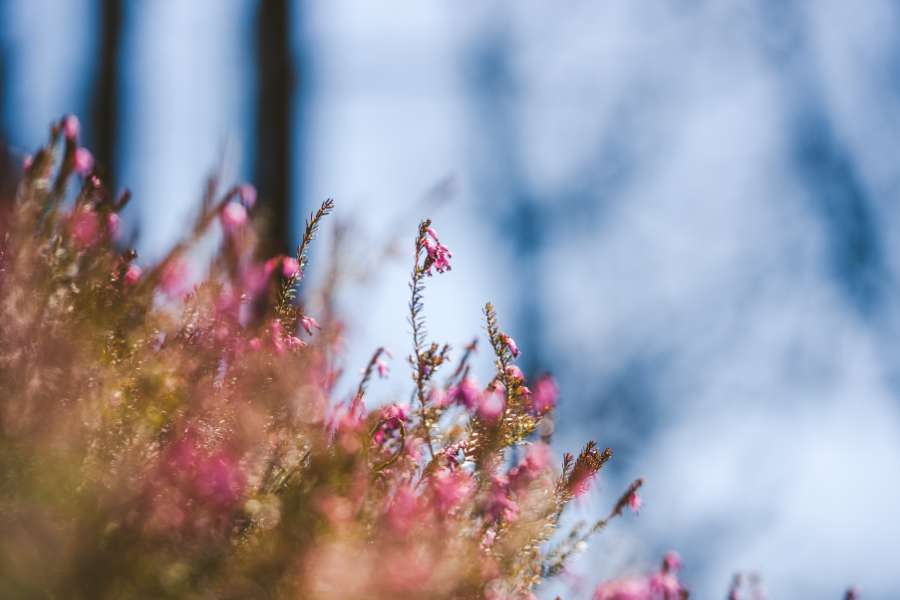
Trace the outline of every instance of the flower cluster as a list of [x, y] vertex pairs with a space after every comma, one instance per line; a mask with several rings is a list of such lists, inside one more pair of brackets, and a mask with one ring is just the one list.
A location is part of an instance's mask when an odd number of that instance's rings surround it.
[[[449, 272], [452, 255], [426, 219], [416, 234], [410, 301], [412, 389], [407, 397], [376, 400], [368, 391], [372, 377], [389, 377], [389, 351], [378, 347], [349, 394], [344, 393], [344, 328], [330, 298], [337, 266], [322, 294], [300, 294], [310, 243], [334, 204], [329, 200], [310, 216], [295, 256], [263, 256], [252, 217], [258, 194], [250, 184], [224, 188], [215, 177], [190, 232], [156, 264], [139, 264], [136, 251], [121, 245], [119, 216], [130, 195], [114, 196], [94, 173], [92, 155], [79, 145], [78, 120], [69, 116], [52, 126], [50, 142], [29, 159], [0, 249], [0, 396], [0, 597], [135, 598], [530, 599], [541, 583], [564, 572], [569, 558], [612, 519], [640, 507], [640, 479], [627, 488], [605, 519], [557, 537], [566, 506], [586, 491], [612, 454], [593, 443], [557, 462], [549, 445], [559, 388], [549, 374], [530, 378], [514, 363], [521, 350], [500, 325], [492, 304], [484, 306], [487, 334], [496, 367], [479, 381], [470, 363], [476, 341], [457, 354], [449, 345], [428, 341], [424, 325], [424, 283], [428, 276]], [[670, 555], [659, 572], [645, 579], [601, 584], [594, 598], [673, 598], [682, 593], [676, 555]], [[208, 262], [197, 250], [211, 235], [222, 242]], [[305, 298], [324, 298], [321, 309], [309, 310]]]

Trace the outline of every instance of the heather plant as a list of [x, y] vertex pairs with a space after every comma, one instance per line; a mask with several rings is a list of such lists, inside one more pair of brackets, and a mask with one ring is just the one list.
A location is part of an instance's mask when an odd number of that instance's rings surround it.
[[[585, 493], [613, 453], [589, 441], [580, 452], [555, 459], [549, 445], [559, 390], [550, 375], [528, 378], [516, 364], [520, 350], [489, 302], [484, 307], [486, 346], [495, 358], [491, 374], [476, 374], [470, 362], [479, 340], [458, 351], [427, 338], [425, 314], [426, 281], [451, 269], [452, 254], [427, 218], [419, 225], [411, 246], [409, 397], [370, 399], [370, 379], [389, 376], [387, 349], [376, 348], [349, 395], [338, 393], [338, 383], [347, 378], [341, 320], [331, 308], [309, 315], [301, 293], [311, 244], [335, 204], [329, 199], [310, 215], [295, 256], [263, 256], [252, 218], [257, 193], [248, 183], [224, 190], [213, 176], [191, 232], [154, 266], [138, 266], [136, 253], [121, 242], [119, 215], [130, 196], [112, 195], [95, 171], [91, 152], [79, 146], [79, 121], [70, 116], [53, 125], [49, 143], [25, 161], [25, 172], [0, 247], [0, 598], [381, 598], [528, 599], [543, 581], [564, 575], [568, 561], [614, 518], [641, 508], [641, 478], [631, 483], [604, 518], [559, 532], [566, 507]], [[656, 572], [599, 583], [594, 600], [672, 600], [688, 596], [678, 577], [680, 558], [669, 552]], [[736, 577], [728, 597], [763, 597], [757, 581]], [[197, 250], [208, 237], [220, 235], [221, 243], [208, 261]], [[321, 291], [328, 308], [337, 276], [332, 272]]]

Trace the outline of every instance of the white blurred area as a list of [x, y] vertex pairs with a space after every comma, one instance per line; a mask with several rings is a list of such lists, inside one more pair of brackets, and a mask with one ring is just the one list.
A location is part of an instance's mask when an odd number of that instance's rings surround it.
[[[339, 296], [348, 322], [348, 384], [379, 344], [394, 350], [393, 376], [370, 387], [374, 395], [401, 400], [408, 394], [408, 283], [413, 235], [419, 219], [429, 215], [453, 255], [453, 271], [428, 281], [425, 307], [431, 338], [460, 347], [481, 334], [480, 374], [489, 376], [481, 313], [484, 301], [494, 300], [505, 328], [522, 343], [524, 358], [556, 373], [562, 392], [556, 449], [574, 449], [591, 437], [617, 451], [598, 493], [576, 507], [583, 519], [600, 518], [634, 477], [646, 476], [644, 511], [614, 522], [576, 563], [565, 585], [547, 586], [541, 597], [587, 597], [600, 578], [651, 567], [668, 548], [680, 550], [693, 598], [723, 598], [734, 572], [760, 572], [773, 599], [840, 598], [847, 586], [858, 585], [865, 600], [900, 597], [895, 565], [900, 549], [900, 366], [897, 354], [900, 260], [900, 8], [887, 0], [799, 2], [711, 1], [499, 2], [314, 0], [297, 2], [297, 52], [306, 68], [297, 133], [296, 232], [304, 215], [329, 196], [338, 202], [333, 221], [347, 223], [353, 281]], [[178, 2], [127, 3], [136, 26], [125, 42], [134, 62], [126, 79], [121, 180], [133, 187], [145, 256], [156, 256], [173, 239], [229, 135], [241, 145], [253, 139], [247, 29], [253, 2]], [[41, 101], [20, 129], [39, 132], [63, 108]], [[314, 279], [326, 270], [331, 237], [327, 225], [313, 252]], [[248, 173], [249, 157], [236, 155], [232, 171], [236, 180]], [[59, 88], [16, 90], [59, 99]], [[453, 189], [448, 201], [435, 202], [434, 187]], [[74, 90], [81, 78], [72, 76], [52, 85]]]

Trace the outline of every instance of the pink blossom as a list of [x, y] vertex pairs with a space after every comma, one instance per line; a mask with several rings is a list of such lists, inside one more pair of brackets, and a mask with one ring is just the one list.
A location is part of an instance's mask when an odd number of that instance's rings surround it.
[[73, 115], [67, 115], [63, 121], [63, 130], [65, 137], [69, 140], [74, 141], [79, 134], [80, 128], [80, 123], [78, 118]]
[[24, 170], [27, 171], [30, 169], [33, 164], [34, 159], [33, 155], [29, 154], [24, 157], [22, 165]]
[[508, 378], [514, 381], [524, 381], [524, 374], [520, 368], [516, 365], [508, 365], [506, 369], [506, 373]]
[[546, 443], [538, 442], [529, 446], [522, 464], [528, 472], [537, 475], [549, 467], [552, 461], [552, 453], [550, 447]]
[[245, 183], [238, 186], [238, 194], [243, 205], [247, 208], [253, 208], [257, 200], [257, 189], [251, 184]]
[[519, 349], [515, 341], [511, 336], [504, 334], [502, 337], [504, 343], [507, 347], [514, 358], [518, 357], [520, 353]]
[[471, 495], [475, 489], [475, 484], [470, 474], [460, 470], [441, 469], [432, 476], [432, 485], [435, 496], [437, 510], [442, 513], [449, 512]]
[[91, 247], [99, 241], [100, 235], [100, 220], [98, 215], [90, 206], [84, 206], [77, 209], [69, 218], [68, 224], [70, 233], [76, 245], [81, 248]]
[[112, 212], [108, 213], [106, 222], [108, 234], [113, 238], [118, 237], [120, 226], [120, 216], [116, 213]]
[[82, 175], [87, 175], [93, 170], [94, 164], [94, 158], [90, 151], [82, 147], [80, 147], [75, 150], [73, 167], [76, 172]]
[[493, 479], [493, 487], [488, 501], [487, 510], [489, 516], [494, 520], [513, 521], [517, 519], [519, 512], [519, 508], [516, 502], [509, 497], [509, 482], [507, 478], [503, 476], [495, 476]]
[[593, 600], [652, 600], [649, 589], [648, 582], [642, 579], [634, 578], [628, 578], [601, 583], [594, 592]]
[[180, 297], [188, 291], [188, 284], [190, 275], [190, 271], [186, 262], [180, 258], [175, 258], [165, 267], [162, 273], [160, 283], [162, 291], [172, 298]]
[[305, 314], [300, 320], [300, 324], [307, 333], [307, 334], [312, 335], [312, 329], [320, 330], [321, 328], [317, 321], [312, 317]]
[[471, 410], [476, 408], [481, 402], [481, 391], [476, 381], [472, 378], [467, 376], [460, 381], [458, 385], [452, 387], [449, 392], [451, 400], [460, 404]]
[[224, 229], [227, 231], [233, 231], [244, 225], [248, 219], [247, 209], [242, 204], [235, 202], [228, 202], [222, 209], [220, 215], [220, 219]]
[[282, 274], [284, 277], [289, 279], [300, 274], [300, 267], [299, 262], [294, 256], [287, 256], [282, 259]]
[[393, 529], [402, 532], [406, 531], [414, 525], [417, 519], [419, 508], [419, 502], [414, 490], [409, 485], [404, 485], [397, 490], [391, 502], [387, 512], [388, 521]]
[[431, 275], [431, 268], [434, 267], [438, 273], [442, 273], [451, 269], [450, 261], [452, 254], [447, 247], [441, 244], [434, 229], [429, 227], [427, 231], [427, 236], [424, 241], [424, 246], [431, 262], [431, 264], [426, 271], [426, 274]]
[[674, 551], [669, 551], [664, 555], [663, 562], [663, 567], [666, 572], [677, 572], [682, 567], [682, 561], [680, 555]]
[[132, 263], [128, 267], [125, 272], [124, 277], [125, 282], [131, 285], [135, 284], [139, 281], [141, 277], [143, 272], [140, 266]]
[[375, 366], [377, 370], [379, 377], [383, 379], [387, 377], [390, 371], [390, 369], [386, 362], [379, 358], [375, 361]]
[[640, 510], [643, 504], [643, 501], [639, 494], [635, 491], [629, 496], [628, 501], [628, 506], [633, 512], [637, 514]]
[[482, 396], [477, 409], [479, 417], [489, 422], [494, 422], [501, 416], [505, 408], [506, 402], [506, 396], [505, 389], [498, 381], [486, 392]]
[[552, 376], [546, 375], [537, 380], [533, 385], [533, 389], [531, 395], [531, 406], [534, 413], [539, 415], [547, 412], [554, 408], [557, 402], [559, 394], [558, 386]]
[[656, 573], [649, 578], [649, 587], [652, 593], [667, 600], [674, 600], [678, 597], [681, 587], [676, 576], [670, 573]]
[[446, 408], [452, 401], [451, 397], [444, 389], [436, 387], [430, 390], [428, 396], [428, 403], [437, 408]]

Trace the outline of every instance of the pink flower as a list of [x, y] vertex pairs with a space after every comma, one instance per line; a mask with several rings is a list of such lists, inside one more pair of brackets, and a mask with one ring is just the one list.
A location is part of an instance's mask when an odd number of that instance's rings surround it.
[[647, 582], [642, 579], [632, 578], [628, 578], [601, 583], [594, 592], [593, 600], [652, 600]]
[[428, 396], [428, 403], [437, 408], [444, 408], [450, 405], [452, 401], [449, 394], [444, 389], [436, 387], [430, 390]]
[[412, 488], [406, 485], [398, 489], [391, 502], [387, 512], [388, 521], [395, 530], [402, 532], [408, 530], [416, 522], [419, 510], [419, 505], [418, 498]]
[[238, 194], [243, 205], [247, 208], [253, 208], [257, 200], [257, 192], [255, 187], [252, 184], [246, 183], [238, 186]]
[[133, 285], [137, 283], [140, 279], [143, 273], [141, 267], [137, 265], [132, 263], [128, 267], [124, 275], [124, 279], [127, 284]]
[[628, 501], [628, 506], [636, 515], [640, 510], [643, 504], [643, 500], [636, 491], [629, 496]]
[[94, 169], [94, 158], [90, 151], [82, 147], [80, 147], [75, 150], [74, 157], [74, 163], [73, 167], [76, 172], [82, 175], [87, 175]]
[[539, 442], [530, 445], [527, 450], [522, 465], [527, 471], [533, 475], [539, 474], [550, 466], [552, 459], [551, 448], [545, 443]]
[[160, 284], [162, 291], [172, 298], [180, 297], [188, 291], [188, 286], [190, 271], [186, 262], [180, 258], [175, 258], [165, 267], [162, 273]]
[[118, 214], [112, 212], [107, 215], [107, 230], [112, 238], [118, 237], [120, 226], [120, 218]]
[[73, 141], [76, 139], [79, 134], [80, 128], [80, 123], [78, 118], [73, 115], [67, 115], [63, 121], [63, 132], [66, 138]]
[[450, 512], [472, 494], [475, 490], [474, 482], [469, 474], [460, 470], [441, 469], [432, 476], [432, 485], [435, 496], [437, 510], [442, 513]]
[[514, 381], [524, 381], [524, 374], [520, 368], [516, 365], [509, 365], [506, 369], [506, 373], [508, 378]]
[[23, 170], [27, 171], [30, 170], [30, 169], [33, 164], [34, 159], [33, 155], [29, 154], [24, 157], [22, 165], [23, 166]]
[[81, 248], [87, 248], [96, 244], [100, 236], [100, 222], [98, 214], [90, 207], [86, 206], [77, 209], [69, 218], [68, 223], [70, 233], [76, 245]]
[[502, 339], [505, 344], [514, 358], [518, 357], [520, 353], [519, 349], [514, 339], [510, 336], [503, 334]]
[[680, 556], [676, 551], [669, 551], [664, 555], [663, 562], [663, 569], [667, 572], [675, 572], [681, 569], [682, 563]]
[[519, 508], [516, 502], [509, 497], [509, 492], [508, 479], [503, 476], [495, 476], [493, 483], [493, 488], [490, 496], [488, 500], [487, 510], [488, 514], [492, 519], [497, 521], [502, 520], [509, 522], [517, 519], [519, 512]]
[[425, 248], [431, 263], [425, 273], [431, 275], [431, 268], [434, 267], [438, 273], [442, 273], [451, 269], [450, 261], [452, 254], [447, 247], [440, 243], [437, 234], [434, 229], [429, 227], [427, 231], [427, 236], [424, 241]]
[[484, 420], [490, 422], [495, 422], [502, 414], [505, 408], [506, 402], [506, 397], [505, 388], [497, 381], [491, 388], [483, 394], [477, 408], [478, 416]]
[[543, 414], [554, 408], [557, 402], [559, 394], [559, 390], [555, 381], [552, 376], [546, 375], [537, 380], [533, 385], [531, 397], [531, 405], [532, 409], [535, 414]]
[[376, 367], [378, 374], [381, 379], [385, 378], [389, 375], [390, 369], [386, 362], [385, 362], [379, 358], [376, 361]]
[[248, 218], [247, 210], [242, 204], [235, 202], [228, 202], [222, 209], [220, 215], [220, 219], [224, 229], [230, 232], [235, 230], [242, 226], [247, 222]]
[[310, 316], [304, 315], [300, 320], [301, 325], [308, 335], [312, 335], [312, 329], [320, 330], [322, 328], [320, 326], [314, 318]]
[[299, 261], [295, 257], [287, 256], [282, 259], [282, 274], [285, 278], [289, 279], [300, 274], [300, 268]]
[[471, 410], [476, 408], [481, 402], [481, 391], [478, 385], [474, 379], [467, 376], [460, 381], [458, 385], [452, 387], [449, 392], [451, 400], [460, 404]]
[[671, 573], [656, 573], [649, 578], [649, 587], [652, 593], [667, 600], [677, 600], [681, 587], [676, 576]]

